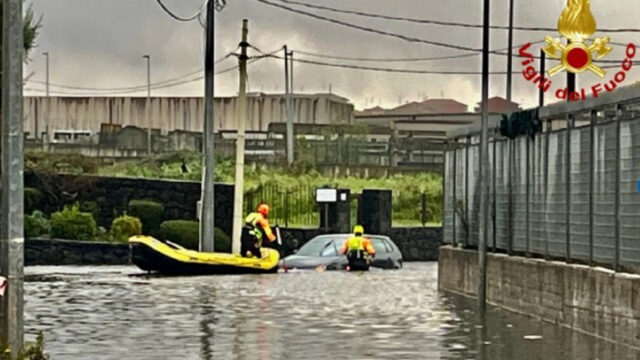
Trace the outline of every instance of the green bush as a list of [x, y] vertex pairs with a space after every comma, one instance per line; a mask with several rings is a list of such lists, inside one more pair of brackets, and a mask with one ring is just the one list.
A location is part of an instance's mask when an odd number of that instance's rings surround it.
[[97, 229], [96, 221], [90, 213], [81, 212], [77, 204], [72, 206], [67, 206], [61, 211], [53, 213], [51, 217], [51, 236], [57, 238], [75, 240], [91, 240], [96, 233]]
[[24, 218], [24, 231], [25, 237], [30, 238], [37, 237], [48, 233], [50, 229], [50, 224], [48, 219], [44, 215], [41, 211], [36, 210], [30, 215], [26, 215]]
[[38, 210], [40, 206], [43, 199], [43, 194], [37, 189], [29, 187], [24, 188], [24, 203], [25, 213], [30, 215], [33, 211]]
[[79, 206], [79, 210], [83, 212], [90, 213], [93, 217], [95, 219], [99, 219], [100, 209], [97, 202], [95, 201], [82, 201]]
[[142, 223], [142, 230], [144, 234], [151, 235], [155, 235], [160, 229], [164, 214], [164, 205], [152, 200], [142, 200], [134, 199], [129, 202], [127, 212], [130, 216], [137, 217]]
[[181, 220], [170, 220], [163, 222], [160, 226], [160, 237], [164, 240], [168, 240], [188, 249], [195, 250], [199, 250], [199, 222], [195, 221]]
[[142, 234], [142, 224], [140, 220], [136, 217], [128, 216], [126, 214], [113, 220], [110, 231], [112, 236], [113, 240], [119, 242], [128, 242], [129, 237]]

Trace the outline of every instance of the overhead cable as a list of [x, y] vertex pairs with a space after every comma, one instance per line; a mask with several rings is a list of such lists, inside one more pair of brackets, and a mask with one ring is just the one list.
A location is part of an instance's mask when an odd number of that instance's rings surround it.
[[[468, 28], [476, 28], [481, 29], [484, 25], [460, 22], [440, 21], [436, 20], [394, 16], [365, 12], [331, 7], [327, 6], [311, 4], [293, 0], [276, 0], [284, 3], [337, 13], [356, 15], [358, 16], [383, 19], [385, 20], [400, 21], [415, 23]], [[557, 32], [557, 27], [532, 27], [514, 26], [512, 30], [525, 31], [552, 32]], [[616, 33], [627, 32], [631, 32], [635, 33], [640, 32], [639, 28], [608, 28], [606, 29], [598, 29], [599, 32]], [[509, 30], [508, 26], [493, 25], [489, 28], [497, 30]]]
[[174, 19], [180, 21], [184, 22], [188, 22], [197, 19], [206, 7], [208, 1], [204, 1], [202, 5], [198, 11], [194, 14], [188, 17], [182, 17], [177, 15], [173, 12], [160, 0], [156, 0], [156, 1], [166, 13]]

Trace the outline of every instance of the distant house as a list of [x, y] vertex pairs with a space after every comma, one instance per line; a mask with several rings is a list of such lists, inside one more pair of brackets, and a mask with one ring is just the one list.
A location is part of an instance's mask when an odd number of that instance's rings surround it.
[[[520, 106], [519, 104], [505, 99], [501, 97], [495, 97], [488, 99], [488, 105], [489, 113], [510, 113], [515, 112], [521, 110]], [[481, 103], [478, 103], [474, 110], [477, 114], [481, 112]]]
[[468, 106], [453, 99], [446, 99], [430, 99], [420, 102], [413, 102], [399, 106], [385, 112], [386, 114], [401, 115], [424, 114], [439, 114], [464, 113], [468, 112]]

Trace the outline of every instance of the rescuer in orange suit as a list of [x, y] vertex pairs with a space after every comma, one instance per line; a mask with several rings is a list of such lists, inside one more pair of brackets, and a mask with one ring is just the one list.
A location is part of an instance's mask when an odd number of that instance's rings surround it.
[[268, 204], [262, 203], [258, 205], [256, 212], [253, 212], [248, 215], [245, 220], [245, 224], [242, 231], [241, 252], [243, 256], [250, 257], [261, 257], [260, 249], [262, 246], [262, 241], [265, 236], [272, 243], [277, 239], [271, 228], [268, 220], [268, 216], [270, 208]]
[[362, 226], [358, 225], [354, 227], [354, 236], [346, 240], [341, 249], [342, 254], [346, 255], [349, 262], [348, 270], [368, 270], [372, 259], [375, 255], [376, 251], [369, 239], [364, 237], [364, 230]]

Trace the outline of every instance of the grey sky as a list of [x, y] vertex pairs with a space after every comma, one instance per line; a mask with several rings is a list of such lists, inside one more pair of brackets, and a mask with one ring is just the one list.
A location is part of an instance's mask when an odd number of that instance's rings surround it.
[[[186, 23], [177, 22], [164, 13], [154, 0], [32, 0], [35, 13], [43, 16], [43, 25], [37, 46], [25, 71], [36, 81], [45, 80], [43, 51], [51, 52], [51, 83], [83, 87], [110, 88], [144, 85], [146, 81], [145, 61], [140, 57], [147, 52], [152, 55], [152, 81], [156, 82], [177, 77], [202, 68], [203, 31], [197, 21]], [[367, 33], [280, 10], [253, 0], [228, 0], [228, 6], [217, 15], [216, 52], [219, 57], [233, 50], [238, 45], [242, 17], [250, 20], [249, 42], [265, 51], [271, 51], [286, 44], [293, 49], [341, 56], [364, 57], [423, 57], [461, 54], [457, 51]], [[296, 91], [308, 92], [327, 91], [330, 83], [334, 93], [347, 97], [359, 108], [380, 104], [386, 107], [397, 106], [399, 101], [415, 101], [419, 96], [456, 98], [472, 107], [479, 100], [480, 76], [405, 75], [328, 68], [296, 63], [295, 73]], [[477, 23], [481, 22], [482, 0], [302, 0], [307, 2], [342, 8], [408, 17]], [[325, 16], [415, 37], [477, 48], [481, 47], [481, 31], [371, 19], [305, 9]], [[636, 0], [592, 0], [592, 8], [599, 28], [637, 27], [640, 11], [640, 3]], [[564, 0], [516, 0], [516, 25], [527, 26], [555, 27], [557, 19], [564, 6]], [[264, 59], [249, 66], [250, 91], [281, 92], [284, 84], [282, 60]], [[366, 63], [371, 66], [429, 70], [480, 71], [480, 56], [470, 58], [432, 62], [392, 63]], [[514, 75], [514, 100], [530, 106], [536, 103], [536, 89], [518, 75]], [[180, 86], [152, 91], [156, 95], [203, 95], [203, 81], [197, 81]], [[237, 70], [216, 77], [216, 95], [234, 95], [237, 91]], [[166, 5], [182, 16], [193, 14], [202, 4], [200, 0], [165, 0]], [[492, 0], [492, 22], [504, 26], [507, 22], [508, 0]], [[544, 40], [545, 32], [516, 32], [515, 43]], [[491, 95], [505, 96], [505, 76], [491, 76]], [[506, 48], [506, 31], [492, 31], [491, 48]], [[608, 34], [616, 42], [636, 41], [640, 34]], [[491, 69], [498, 71], [506, 70], [505, 57], [492, 56]], [[590, 86], [599, 80], [591, 75], [580, 75], [579, 85]], [[625, 49], [618, 45], [607, 59], [621, 59]], [[222, 69], [233, 66], [236, 60], [231, 58], [216, 67]], [[633, 69], [627, 83], [637, 81], [640, 71]], [[564, 74], [553, 78], [555, 88], [563, 82]], [[44, 89], [43, 84], [27, 83], [28, 89]], [[52, 91], [76, 91], [52, 87]], [[513, 69], [522, 70], [520, 64], [516, 62]], [[614, 75], [610, 69], [607, 80]], [[144, 91], [132, 95], [145, 95]]]

